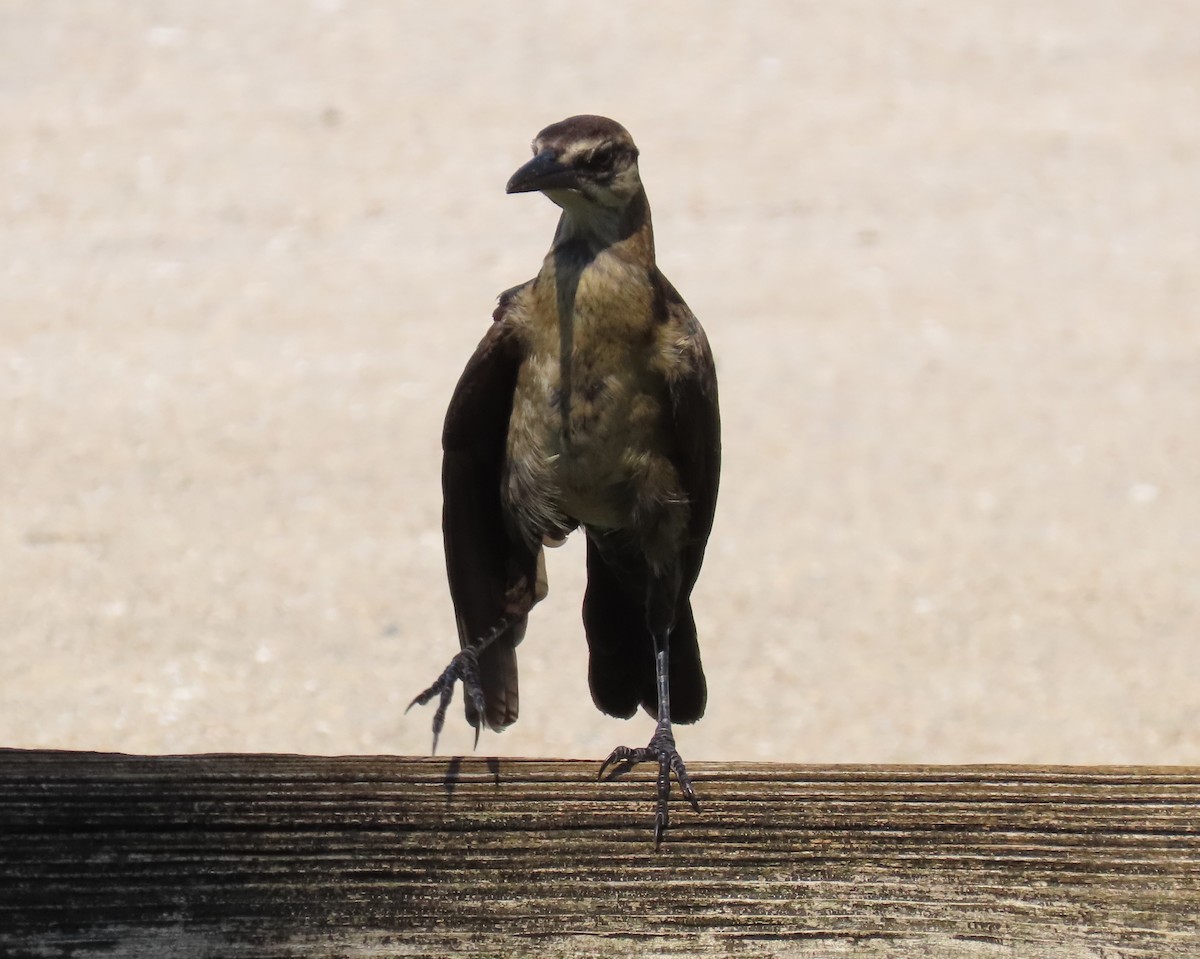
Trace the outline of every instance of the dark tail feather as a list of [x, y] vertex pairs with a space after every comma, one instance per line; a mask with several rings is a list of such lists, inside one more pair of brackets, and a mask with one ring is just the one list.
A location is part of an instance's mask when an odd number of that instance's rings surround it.
[[[589, 538], [587, 552], [588, 584], [584, 599], [583, 616], [590, 651], [589, 682], [594, 702], [601, 711], [622, 718], [630, 718], [641, 704], [654, 718], [658, 715], [653, 638], [647, 624], [644, 598], [631, 596]], [[672, 720], [681, 723], [694, 722], [703, 715], [706, 702], [706, 683], [700, 659], [695, 626], [689, 601], [683, 600], [670, 639], [670, 687]]]
[[583, 617], [589, 648], [589, 684], [595, 705], [604, 713], [622, 718], [631, 718], [648, 692], [652, 698], [655, 694], [653, 644], [646, 625], [644, 608], [627, 594], [589, 537], [587, 548], [588, 583], [583, 604]]
[[[516, 721], [519, 712], [518, 675], [515, 647], [524, 635], [527, 620], [522, 617], [479, 654], [479, 677], [485, 700], [485, 721], [487, 727], [498, 731]], [[478, 726], [478, 716], [470, 700], [466, 698], [465, 709], [467, 722], [473, 726]]]
[[[706, 708], [707, 688], [700, 656], [696, 629], [689, 601], [685, 600], [677, 614], [677, 618], [671, 633], [669, 651], [670, 675], [670, 700], [672, 721], [679, 723], [691, 723], [702, 717]], [[646, 709], [657, 715], [657, 700], [656, 693], [642, 702]]]
[[[507, 628], [478, 653], [478, 677], [484, 698], [484, 725], [493, 730], [500, 730], [512, 724], [518, 718], [519, 706], [516, 646], [524, 635], [527, 619], [522, 617]], [[480, 726], [478, 713], [469, 697], [464, 697], [465, 714], [468, 723], [474, 727]], [[460, 620], [460, 635], [464, 649], [480, 636], [464, 633], [464, 626]]]

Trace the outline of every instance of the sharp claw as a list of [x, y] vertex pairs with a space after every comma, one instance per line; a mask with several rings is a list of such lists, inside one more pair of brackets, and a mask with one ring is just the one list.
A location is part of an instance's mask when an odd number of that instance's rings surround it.
[[424, 690], [412, 699], [405, 710], [406, 715], [415, 705], [425, 705], [432, 697], [437, 690], [438, 684], [436, 683]]
[[695, 812], [699, 812], [699, 804], [682, 758], [676, 751], [670, 758], [671, 768], [680, 786], [681, 791]]
[[609, 769], [623, 762], [632, 764], [651, 759], [657, 760], [659, 767], [656, 789], [656, 809], [654, 831], [655, 851], [659, 850], [663, 837], [669, 826], [669, 805], [671, 777], [673, 772], [682, 793], [689, 803], [694, 812], [699, 812], [699, 804], [684, 763], [676, 748], [669, 725], [659, 725], [648, 747], [636, 748], [620, 745], [602, 762], [596, 780], [602, 780]]
[[621, 763], [631, 761], [636, 762], [643, 758], [637, 756], [638, 751], [624, 746], [619, 746], [603, 761], [598, 772], [597, 781], [602, 780], [607, 770], [614, 768]]
[[434, 683], [415, 697], [406, 708], [405, 714], [415, 705], [425, 706], [435, 695], [439, 695], [439, 702], [432, 719], [432, 729], [433, 735], [432, 752], [436, 754], [437, 744], [444, 725], [448, 707], [452, 699], [455, 682], [462, 681], [464, 688], [464, 696], [469, 699], [478, 717], [475, 727], [475, 748], [477, 748], [485, 712], [486, 702], [479, 684], [476, 651], [469, 647], [456, 655]]

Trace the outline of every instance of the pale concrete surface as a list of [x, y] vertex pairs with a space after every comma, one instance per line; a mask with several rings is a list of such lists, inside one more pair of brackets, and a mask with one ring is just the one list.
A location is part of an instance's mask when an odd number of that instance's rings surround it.
[[[439, 430], [447, 398], [502, 289], [532, 276], [548, 243], [556, 212], [541, 196], [505, 197], [502, 187], [540, 126], [575, 112], [604, 112], [626, 124], [640, 143], [663, 267], [705, 323], [718, 355], [727, 445], [721, 504], [696, 606], [711, 689], [709, 716], [679, 734], [687, 758], [861, 761], [1200, 762], [1200, 24], [1185, 0], [688, 4], [175, 2], [2, 0], [0, 37], [0, 744], [145, 751], [427, 752], [429, 712], [401, 713], [456, 647], [440, 552]], [[652, 723], [608, 720], [590, 706], [581, 623], [582, 555], [578, 541], [551, 555], [551, 598], [537, 610], [522, 650], [522, 721], [480, 743], [486, 753], [600, 757], [618, 742], [643, 743]], [[471, 748], [456, 700], [443, 751]]]

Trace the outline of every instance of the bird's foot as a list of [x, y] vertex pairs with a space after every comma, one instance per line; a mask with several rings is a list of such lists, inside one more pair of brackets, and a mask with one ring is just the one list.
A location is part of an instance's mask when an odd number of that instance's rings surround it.
[[654, 836], [656, 852], [659, 848], [663, 835], [668, 826], [668, 807], [671, 773], [673, 772], [683, 794], [695, 812], [699, 812], [699, 805], [684, 763], [676, 747], [670, 722], [660, 722], [647, 747], [636, 748], [624, 746], [617, 747], [601, 765], [598, 778], [603, 778], [608, 768], [620, 765], [630, 766], [648, 760], [656, 760], [659, 766]]
[[432, 723], [433, 741], [432, 752], [436, 753], [437, 742], [444, 725], [446, 712], [451, 699], [455, 683], [461, 680], [465, 697], [471, 702], [476, 717], [475, 730], [475, 743], [477, 747], [485, 709], [485, 700], [479, 677], [478, 656], [476, 649], [468, 647], [456, 654], [434, 683], [414, 698], [406, 709], [406, 713], [415, 705], [425, 705], [437, 694], [440, 698]]

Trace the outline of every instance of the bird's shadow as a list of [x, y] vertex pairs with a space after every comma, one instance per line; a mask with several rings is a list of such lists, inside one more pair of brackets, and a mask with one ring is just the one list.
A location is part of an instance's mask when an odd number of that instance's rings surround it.
[[[464, 757], [456, 756], [451, 758], [448, 762], [443, 782], [446, 794], [445, 804], [449, 806], [453, 803], [454, 794], [461, 777]], [[487, 757], [484, 761], [493, 781], [494, 786], [499, 787], [501, 780], [500, 773], [501, 769], [499, 757]]]

